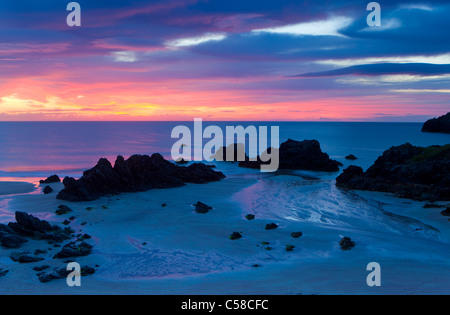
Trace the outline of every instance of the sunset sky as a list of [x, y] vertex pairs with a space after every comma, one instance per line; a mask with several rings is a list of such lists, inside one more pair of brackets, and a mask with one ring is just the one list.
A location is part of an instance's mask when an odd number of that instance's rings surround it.
[[210, 0], [107, 1], [103, 0], [79, 0], [82, 11], [82, 27], [69, 27], [66, 23], [68, 0], [0, 0], [0, 121], [57, 120], [192, 120], [195, 116], [207, 120], [257, 120], [420, 121], [447, 113], [450, 109], [450, 3], [446, 1], [379, 1], [382, 11], [382, 27], [369, 27], [366, 22], [368, 1]]

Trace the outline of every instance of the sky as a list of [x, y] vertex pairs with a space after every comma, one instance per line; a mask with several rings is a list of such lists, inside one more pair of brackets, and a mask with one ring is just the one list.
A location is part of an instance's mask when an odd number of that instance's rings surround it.
[[153, 1], [91, 0], [77, 0], [81, 8], [81, 26], [69, 27], [66, 21], [68, 0], [0, 0], [0, 121], [19, 121], [174, 120], [187, 121], [192, 119], [246, 121], [385, 121], [418, 122], [450, 112], [450, 1], [379, 1], [381, 9], [381, 26], [370, 27], [367, 22], [369, 1], [235, 0], [157, 0]]

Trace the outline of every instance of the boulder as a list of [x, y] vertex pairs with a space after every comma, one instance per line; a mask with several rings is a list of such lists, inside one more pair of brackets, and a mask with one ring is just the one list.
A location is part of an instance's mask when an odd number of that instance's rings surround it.
[[399, 197], [412, 199], [421, 201], [430, 200], [428, 201], [450, 200], [450, 145], [442, 146], [416, 147], [408, 143], [403, 145], [391, 148], [383, 153], [369, 169], [365, 173], [361, 167], [353, 166], [349, 166], [336, 180], [336, 186], [344, 189], [378, 191], [393, 193]]
[[450, 207], [448, 207], [448, 209], [447, 207], [445, 211], [444, 209], [441, 213], [441, 215], [445, 216], [450, 217]]
[[358, 158], [352, 154], [349, 155], [344, 158], [347, 160], [357, 160]]
[[273, 230], [278, 228], [278, 225], [274, 223], [269, 223], [271, 224], [266, 224], [265, 229], [266, 230]]
[[61, 180], [58, 175], [53, 175], [44, 180], [40, 180], [40, 184], [48, 184], [61, 182]]
[[60, 205], [55, 212], [58, 215], [62, 215], [72, 212], [72, 208], [71, 210], [68, 206], [64, 205]]
[[[270, 148], [264, 153], [261, 155], [272, 154], [276, 154], [271, 150], [279, 150], [279, 165], [278, 169], [299, 170], [306, 170], [317, 171], [334, 172], [339, 171], [339, 167], [343, 164], [335, 160], [330, 159], [329, 155], [321, 151], [320, 143], [316, 140], [311, 140], [297, 141], [289, 139], [289, 140], [281, 144], [279, 149]], [[239, 166], [247, 168], [257, 169], [261, 168], [261, 165], [268, 164], [271, 162], [263, 162], [260, 156], [254, 161], [252, 161], [247, 158], [247, 160], [239, 163]]]
[[73, 178], [67, 177], [63, 180], [64, 189], [58, 193], [57, 199], [65, 200], [75, 202], [96, 200], [102, 196], [116, 194], [126, 192], [134, 192], [145, 191], [153, 189], [178, 187], [182, 186], [186, 183], [191, 183], [202, 184], [215, 181], [219, 181], [225, 177], [222, 173], [215, 171], [201, 163], [195, 163], [187, 167], [178, 166], [166, 160], [159, 154], [153, 154], [151, 157], [146, 155], [133, 155], [127, 161], [121, 156], [117, 157], [114, 168], [107, 159], [100, 159], [95, 167], [84, 172], [82, 177], [77, 180]]
[[450, 112], [438, 118], [431, 119], [424, 123], [422, 130], [422, 132], [443, 133], [450, 133]]
[[350, 237], [345, 237], [343, 238], [342, 238], [339, 244], [342, 250], [349, 250], [356, 246], [356, 243], [349, 238]]
[[49, 194], [53, 192], [54, 191], [50, 186], [46, 186], [43, 190], [44, 195], [45, 194]]
[[204, 214], [210, 212], [208, 211], [213, 209], [213, 208], [199, 201], [194, 205], [195, 207], [196, 212], [199, 213]]
[[229, 239], [232, 240], [236, 240], [242, 238], [242, 237], [241, 233], [237, 232], [233, 232], [230, 236]]

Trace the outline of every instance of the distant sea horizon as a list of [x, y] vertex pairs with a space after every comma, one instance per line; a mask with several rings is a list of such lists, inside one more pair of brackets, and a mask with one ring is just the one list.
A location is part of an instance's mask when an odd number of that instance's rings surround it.
[[[146, 154], [161, 153], [167, 160], [171, 158], [171, 148], [178, 139], [171, 139], [172, 128], [181, 124], [193, 128], [193, 121], [25, 121], [9, 122], [1, 121], [0, 126], [0, 178], [43, 177], [56, 173], [61, 176], [80, 176], [83, 171], [94, 166], [99, 158], [105, 157], [113, 163], [118, 154], [127, 157], [136, 154]], [[204, 120], [202, 126], [216, 125], [224, 129], [228, 125], [280, 126], [280, 144], [289, 139], [301, 141], [315, 139], [320, 142], [322, 150], [345, 164], [345, 156], [352, 154], [358, 157], [358, 165], [367, 168], [386, 150], [392, 146], [410, 143], [417, 146], [444, 145], [450, 143], [450, 134], [421, 133], [422, 122], [390, 122], [292, 121], [210, 121]], [[210, 139], [204, 139], [205, 144]]]

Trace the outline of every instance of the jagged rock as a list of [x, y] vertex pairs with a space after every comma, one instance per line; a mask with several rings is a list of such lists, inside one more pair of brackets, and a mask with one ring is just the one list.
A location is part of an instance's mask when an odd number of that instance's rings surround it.
[[274, 223], [269, 223], [271, 224], [266, 224], [265, 229], [266, 230], [273, 230], [278, 228], [278, 225]]
[[189, 161], [185, 160], [182, 158], [175, 161], [175, 163], [177, 163], [179, 165], [184, 165], [189, 163]]
[[350, 160], [357, 160], [357, 157], [352, 154], [351, 154], [347, 156], [346, 155], [345, 159]]
[[95, 167], [84, 172], [82, 177], [78, 180], [68, 177], [63, 180], [64, 188], [56, 197], [60, 199], [74, 202], [95, 200], [102, 196], [116, 194], [124, 192], [132, 192], [145, 191], [153, 189], [179, 187], [187, 183], [191, 183], [202, 184], [215, 181], [219, 181], [225, 177], [222, 173], [213, 171], [212, 169], [201, 163], [196, 163], [186, 167], [176, 165], [166, 160], [159, 154], [153, 154], [151, 157], [146, 155], [135, 155], [126, 160], [121, 156], [118, 156], [114, 166], [106, 159], [101, 158]]
[[15, 214], [16, 222], [10, 222], [7, 227], [9, 234], [17, 235], [21, 237], [32, 237], [36, 239], [43, 240], [49, 240], [57, 242], [61, 242], [70, 238], [70, 234], [74, 232], [70, 228], [62, 229], [55, 225], [50, 225], [47, 221], [39, 219], [35, 217], [24, 212], [16, 212]]
[[68, 206], [64, 205], [59, 205], [55, 213], [58, 215], [62, 215], [72, 212], [72, 208], [71, 210]]
[[342, 250], [349, 250], [357, 245], [357, 244], [348, 237], [343, 237], [345, 238], [342, 238], [339, 244]]
[[88, 256], [91, 252], [93, 248], [92, 246], [84, 242], [79, 243], [71, 242], [63, 246], [62, 250], [55, 255], [54, 258], [70, 258], [75, 257]]
[[54, 191], [50, 186], [46, 186], [43, 190], [44, 195], [45, 194], [49, 194], [53, 192]]
[[61, 182], [61, 181], [58, 175], [53, 175], [44, 180], [40, 180], [40, 184], [48, 184]]
[[450, 217], [450, 207], [446, 208], [447, 209], [443, 211], [442, 210], [441, 215]]
[[289, 252], [294, 250], [295, 246], [293, 245], [285, 245], [286, 252], [287, 250]]
[[194, 205], [197, 213], [199, 213], [204, 214], [210, 212], [208, 211], [213, 209], [213, 208], [199, 201]]
[[211, 157], [214, 159], [220, 162], [224, 161], [229, 162], [241, 162], [248, 161], [249, 159], [245, 152], [245, 145], [241, 143], [236, 143], [228, 146], [219, 148], [216, 153]]
[[11, 234], [6, 233], [8, 232], [0, 231], [0, 244], [5, 248], [9, 248], [9, 249], [13, 248], [17, 248], [21, 246], [22, 244], [27, 242], [27, 240], [19, 235]]
[[424, 123], [422, 130], [422, 132], [443, 133], [450, 133], [450, 112], [438, 118], [431, 119]]
[[87, 276], [92, 275], [97, 271], [93, 268], [88, 266], [82, 266], [80, 272], [81, 276]]
[[408, 143], [400, 146], [394, 147], [384, 152], [369, 169], [365, 173], [360, 167], [354, 166], [349, 166], [336, 180], [336, 186], [345, 189], [377, 191], [388, 192], [393, 193], [400, 197], [413, 199], [422, 201], [425, 200], [435, 201], [442, 200], [450, 200], [450, 145], [442, 146], [433, 146], [425, 148], [421, 147], [415, 147]]
[[[279, 165], [278, 169], [301, 170], [323, 171], [328, 172], [334, 172], [339, 171], [339, 167], [343, 164], [335, 160], [330, 159], [329, 155], [321, 151], [320, 143], [316, 140], [311, 140], [297, 141], [289, 139], [289, 140], [281, 144], [279, 149], [270, 148], [264, 153], [261, 155], [274, 154], [273, 150], [279, 150]], [[239, 163], [239, 166], [247, 168], [257, 169], [261, 168], [261, 165], [268, 164], [271, 162], [263, 162], [260, 156], [256, 161], [247, 160]]]

